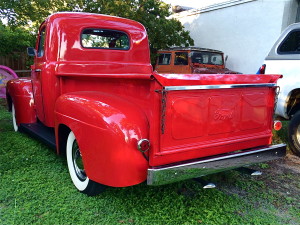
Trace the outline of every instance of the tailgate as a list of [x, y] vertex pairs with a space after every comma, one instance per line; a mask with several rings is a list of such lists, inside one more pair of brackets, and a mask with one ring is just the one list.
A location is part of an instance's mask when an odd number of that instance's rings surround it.
[[[271, 144], [273, 116], [276, 92], [276, 79], [271, 79], [267, 82], [262, 80], [250, 83], [240, 83], [245, 81], [236, 76], [235, 80], [231, 79], [230, 84], [222, 82], [219, 78], [209, 82], [189, 82], [185, 80], [183, 83], [192, 83], [192, 85], [179, 85], [181, 81], [173, 82], [166, 80], [159, 80], [164, 84], [158, 92], [161, 95], [159, 148], [154, 148], [150, 158], [152, 166], [162, 165], [192, 159], [204, 157]], [[227, 74], [226, 78], [233, 77]], [[250, 75], [238, 75], [241, 77]]]

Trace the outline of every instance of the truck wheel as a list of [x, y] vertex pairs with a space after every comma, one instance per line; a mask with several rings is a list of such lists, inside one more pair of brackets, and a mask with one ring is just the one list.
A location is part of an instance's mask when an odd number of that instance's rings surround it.
[[74, 133], [71, 131], [68, 136], [66, 148], [67, 161], [68, 165], [69, 172], [73, 183], [77, 189], [81, 192], [91, 196], [97, 195], [105, 190], [105, 186], [95, 182], [89, 179], [85, 172], [84, 167], [83, 161], [81, 155], [80, 150], [75, 137]]
[[289, 129], [288, 127], [289, 134], [288, 136], [289, 146], [292, 152], [297, 155], [300, 156], [300, 111], [293, 116], [289, 123]]
[[16, 132], [20, 129], [19, 128], [16, 122], [16, 116], [15, 112], [16, 114], [15, 108], [13, 102], [12, 105], [12, 112], [13, 126], [15, 132]]

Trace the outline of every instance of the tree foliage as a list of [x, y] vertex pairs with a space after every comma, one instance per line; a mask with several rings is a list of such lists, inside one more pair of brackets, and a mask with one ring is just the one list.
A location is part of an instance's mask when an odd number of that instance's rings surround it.
[[0, 4], [0, 15], [6, 18], [11, 27], [21, 26], [34, 29], [36, 30], [38, 25], [49, 15], [55, 12], [64, 11], [75, 11], [105, 14], [127, 18], [138, 21], [146, 27], [150, 43], [151, 49], [160, 49], [174, 46], [187, 46], [195, 44], [189, 35], [189, 32], [184, 30], [182, 24], [178, 21], [174, 19], [169, 19], [170, 13], [168, 5], [159, 0], [75, 0], [3, 0]]
[[35, 40], [35, 35], [22, 28], [15, 28], [13, 29], [8, 26], [5, 25], [0, 22], [0, 55], [8, 55], [15, 54], [17, 58], [19, 52], [24, 52], [28, 46], [32, 46], [34, 44]]

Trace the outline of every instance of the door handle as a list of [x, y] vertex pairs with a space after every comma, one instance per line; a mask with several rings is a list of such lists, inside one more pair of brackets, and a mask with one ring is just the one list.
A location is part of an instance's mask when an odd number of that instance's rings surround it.
[[39, 69], [35, 69], [35, 72], [41, 72], [43, 70]]

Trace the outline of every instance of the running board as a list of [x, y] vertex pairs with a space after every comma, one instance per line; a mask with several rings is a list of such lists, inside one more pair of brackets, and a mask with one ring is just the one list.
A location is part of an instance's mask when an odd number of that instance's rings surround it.
[[19, 130], [22, 132], [29, 134], [31, 136], [40, 140], [46, 144], [50, 147], [54, 149], [56, 149], [55, 135], [54, 128], [47, 127], [44, 125], [40, 123], [31, 123], [27, 124], [23, 123], [24, 124], [20, 124]]

